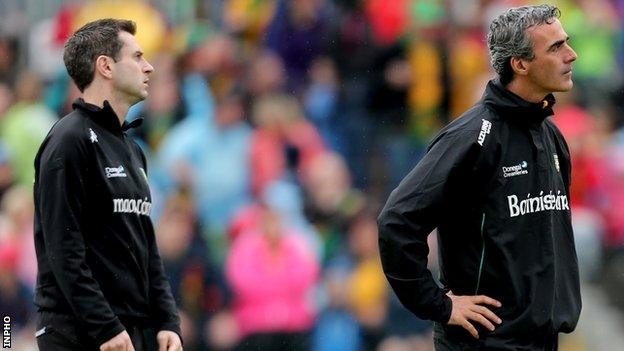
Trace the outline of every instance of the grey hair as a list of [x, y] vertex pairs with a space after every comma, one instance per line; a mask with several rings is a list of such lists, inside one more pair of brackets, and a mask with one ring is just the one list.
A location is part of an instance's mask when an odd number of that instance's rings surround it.
[[487, 40], [491, 61], [491, 65], [498, 74], [502, 83], [507, 85], [512, 79], [514, 73], [510, 63], [510, 59], [514, 57], [531, 61], [530, 60], [534, 59], [533, 42], [527, 33], [528, 29], [536, 25], [549, 24], [555, 19], [560, 17], [561, 13], [557, 7], [550, 5], [537, 5], [512, 8], [503, 13], [493, 20], [489, 27], [487, 35]]

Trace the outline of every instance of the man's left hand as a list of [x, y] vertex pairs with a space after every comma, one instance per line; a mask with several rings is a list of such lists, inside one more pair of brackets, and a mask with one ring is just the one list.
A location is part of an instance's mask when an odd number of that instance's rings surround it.
[[181, 351], [183, 350], [180, 338], [175, 332], [166, 330], [162, 330], [157, 333], [157, 340], [159, 347], [159, 351]]

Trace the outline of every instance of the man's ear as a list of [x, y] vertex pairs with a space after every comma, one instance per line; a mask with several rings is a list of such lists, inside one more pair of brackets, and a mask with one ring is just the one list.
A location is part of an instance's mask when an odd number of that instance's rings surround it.
[[512, 57], [510, 60], [510, 64], [513, 71], [516, 75], [519, 75], [523, 76], [528, 74], [528, 61], [516, 57]]
[[112, 77], [112, 69], [113, 71], [112, 64], [113, 60], [109, 57], [104, 55], [101, 55], [97, 57], [95, 64], [95, 73], [100, 75], [104, 77], [104, 78], [111, 79]]

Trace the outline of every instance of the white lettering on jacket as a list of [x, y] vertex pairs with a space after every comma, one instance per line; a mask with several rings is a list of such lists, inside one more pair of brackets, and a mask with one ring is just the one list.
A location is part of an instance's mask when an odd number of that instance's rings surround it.
[[521, 200], [520, 201], [516, 195], [507, 195], [509, 208], [510, 217], [515, 217], [531, 213], [546, 211], [551, 211], [555, 210], [560, 211], [570, 210], [568, 198], [565, 194], [561, 196], [561, 191], [557, 191], [555, 196], [551, 190], [549, 194], [544, 195], [544, 191], [541, 191], [539, 196], [531, 197], [529, 192], [526, 199]]
[[114, 213], [133, 213], [139, 215], [150, 216], [152, 206], [151, 202], [147, 201], [147, 198], [143, 199], [127, 199], [120, 198], [116, 199], [113, 199]]
[[482, 119], [482, 124], [480, 132], [478, 137], [478, 141], [477, 141], [480, 146], [483, 146], [483, 144], [487, 135], [489, 134], [491, 130], [492, 124], [491, 122], [484, 119]]
[[525, 175], [529, 173], [527, 167], [528, 169], [528, 164], [526, 161], [522, 161], [522, 162], [516, 165], [506, 167], [502, 167], [503, 175], [504, 178], [512, 177], [520, 175]]
[[127, 177], [127, 175], [125, 172], [124, 167], [120, 165], [121, 166], [115, 167], [105, 167], [105, 171], [106, 175], [107, 178], [122, 177]]

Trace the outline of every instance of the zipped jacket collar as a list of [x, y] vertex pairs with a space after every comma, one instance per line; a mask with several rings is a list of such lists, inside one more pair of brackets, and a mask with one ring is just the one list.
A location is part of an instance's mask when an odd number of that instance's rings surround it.
[[133, 128], [139, 127], [143, 122], [143, 118], [138, 118], [130, 122], [125, 121], [120, 126], [118, 117], [108, 101], [109, 100], [104, 100], [103, 107], [101, 107], [85, 102], [83, 98], [79, 98], [73, 102], [72, 107], [74, 110], [78, 109], [82, 111], [95, 122], [104, 128], [115, 133], [121, 133]]
[[513, 120], [518, 123], [525, 124], [532, 126], [539, 125], [548, 117], [554, 114], [552, 107], [556, 101], [553, 94], [549, 94], [544, 97], [541, 102], [537, 103], [528, 102], [504, 87], [501, 83], [499, 79], [489, 81], [482, 99], [485, 104], [492, 107], [502, 116]]

